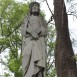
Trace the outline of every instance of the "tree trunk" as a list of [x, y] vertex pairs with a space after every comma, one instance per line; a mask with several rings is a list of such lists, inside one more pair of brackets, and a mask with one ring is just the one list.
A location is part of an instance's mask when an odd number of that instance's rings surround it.
[[60, 77], [77, 77], [76, 60], [75, 59], [74, 53], [72, 48], [72, 44], [70, 39], [68, 27], [68, 19], [66, 11], [66, 6], [65, 8], [64, 0], [54, 0], [54, 14], [55, 24], [57, 35], [56, 41], [55, 52], [55, 64], [57, 72], [57, 76]]

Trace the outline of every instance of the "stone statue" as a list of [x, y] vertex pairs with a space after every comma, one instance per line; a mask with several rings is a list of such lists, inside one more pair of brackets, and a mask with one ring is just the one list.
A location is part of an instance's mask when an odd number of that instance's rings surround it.
[[47, 28], [47, 24], [43, 17], [40, 15], [40, 6], [38, 2], [31, 2], [29, 8], [30, 6], [30, 14], [25, 17], [24, 20], [23, 24], [21, 26], [21, 33], [23, 37], [22, 42], [22, 67], [23, 77], [46, 77], [46, 55], [47, 57], [46, 50], [46, 38], [48, 29]]

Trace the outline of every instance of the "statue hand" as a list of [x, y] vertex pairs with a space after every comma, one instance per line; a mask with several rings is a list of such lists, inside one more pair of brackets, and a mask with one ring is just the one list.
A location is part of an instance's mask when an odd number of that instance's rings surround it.
[[38, 39], [38, 34], [34, 32], [31, 33], [31, 34], [33, 38], [31, 39]]

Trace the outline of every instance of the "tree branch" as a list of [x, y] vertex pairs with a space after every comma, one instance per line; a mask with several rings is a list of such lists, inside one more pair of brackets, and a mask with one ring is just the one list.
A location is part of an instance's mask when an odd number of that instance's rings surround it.
[[52, 20], [53, 17], [54, 19], [54, 14], [53, 14], [47, 1], [48, 0], [45, 0], [48, 7], [52, 15], [49, 20], [47, 24], [49, 24]]
[[77, 3], [73, 4], [71, 4], [71, 6], [69, 8], [67, 14], [71, 8], [77, 5]]
[[69, 14], [66, 15], [72, 15], [77, 18], [77, 15], [71, 13]]
[[48, 0], [45, 0], [48, 7], [53, 17], [53, 14], [47, 1]]
[[21, 26], [22, 22], [20, 22], [14, 29], [9, 35], [6, 36], [9, 37], [12, 33], [13, 35], [14, 30], [15, 31]]

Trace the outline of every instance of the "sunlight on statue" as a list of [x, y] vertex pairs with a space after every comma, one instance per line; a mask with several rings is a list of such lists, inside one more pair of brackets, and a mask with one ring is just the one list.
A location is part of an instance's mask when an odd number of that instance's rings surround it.
[[46, 38], [48, 30], [47, 28], [47, 24], [43, 17], [40, 15], [40, 6], [38, 2], [31, 2], [29, 6], [30, 10], [29, 14], [24, 18], [24, 21], [22, 25], [21, 26], [21, 33], [23, 37], [22, 42], [22, 67], [23, 77], [46, 77], [46, 55], [47, 57], [46, 48]]

